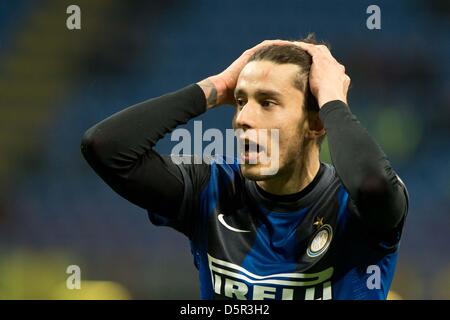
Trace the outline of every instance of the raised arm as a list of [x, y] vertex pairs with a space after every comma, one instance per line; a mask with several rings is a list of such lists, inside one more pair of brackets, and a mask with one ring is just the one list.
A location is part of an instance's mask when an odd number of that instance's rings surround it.
[[174, 164], [169, 156], [162, 156], [153, 149], [158, 140], [178, 126], [201, 114], [207, 110], [219, 105], [234, 103], [233, 91], [240, 72], [256, 49], [264, 45], [289, 43], [285, 41], [265, 41], [246, 51], [225, 70], [219, 74], [213, 76], [175, 92], [134, 105], [107, 118], [86, 131], [81, 143], [81, 150], [86, 160], [95, 171], [112, 189], [131, 202], [150, 211], [155, 212], [164, 217], [170, 218], [179, 213], [182, 202], [185, 196], [187, 184], [192, 184], [194, 188], [202, 184], [208, 175], [208, 169], [206, 165], [197, 165], [182, 173], [183, 167]]
[[313, 59], [309, 81], [311, 90], [317, 99], [321, 109], [319, 115], [327, 131], [330, 152], [333, 163], [340, 178], [356, 205], [361, 219], [374, 229], [380, 232], [386, 232], [395, 228], [402, 219], [407, 210], [408, 202], [406, 188], [396, 174], [383, 151], [351, 112], [347, 105], [346, 97], [350, 82], [350, 78], [345, 73], [345, 68], [334, 59], [327, 47], [297, 42], [297, 44], [309, 53]]
[[95, 171], [112, 189], [131, 202], [143, 208], [168, 215], [177, 211], [182, 200], [184, 189], [184, 183], [180, 168], [171, 161], [170, 157], [160, 155], [153, 149], [158, 140], [171, 131], [177, 126], [202, 113], [206, 110], [206, 102], [204, 93], [198, 85], [193, 84], [178, 91], [131, 106], [111, 116], [90, 128], [84, 135], [81, 144], [81, 150], [86, 160]]

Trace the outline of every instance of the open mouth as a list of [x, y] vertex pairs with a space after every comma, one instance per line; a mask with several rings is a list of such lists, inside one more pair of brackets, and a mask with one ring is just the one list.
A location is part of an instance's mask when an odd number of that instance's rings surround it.
[[260, 155], [266, 150], [265, 147], [255, 142], [245, 139], [241, 154], [241, 158], [247, 163], [248, 162], [252, 164], [256, 164]]
[[244, 150], [245, 152], [256, 151], [258, 153], [262, 151], [264, 151], [264, 147], [259, 144], [252, 142], [246, 141], [244, 145]]

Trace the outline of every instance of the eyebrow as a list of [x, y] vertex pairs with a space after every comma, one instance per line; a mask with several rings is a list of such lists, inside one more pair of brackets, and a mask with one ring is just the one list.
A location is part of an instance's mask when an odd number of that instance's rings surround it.
[[[258, 89], [257, 91], [256, 89], [255, 96], [258, 98], [270, 98], [281, 99], [282, 95], [277, 91], [266, 89]], [[246, 91], [244, 89], [240, 88], [240, 89], [235, 90], [234, 95], [235, 93], [235, 96], [247, 95]]]

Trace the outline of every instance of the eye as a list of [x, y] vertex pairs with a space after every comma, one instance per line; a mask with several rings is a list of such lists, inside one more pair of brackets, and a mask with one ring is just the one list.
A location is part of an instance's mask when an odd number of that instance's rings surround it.
[[242, 107], [246, 104], [245, 103], [244, 99], [240, 98], [236, 98], [236, 104], [238, 107]]
[[262, 105], [260, 106], [267, 108], [265, 107], [269, 107], [276, 104], [275, 102], [268, 100], [264, 100], [260, 103]]

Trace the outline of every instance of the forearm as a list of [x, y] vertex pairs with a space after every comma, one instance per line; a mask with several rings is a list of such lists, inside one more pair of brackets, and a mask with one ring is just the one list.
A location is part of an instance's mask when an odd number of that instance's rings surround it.
[[357, 206], [362, 219], [378, 230], [387, 231], [394, 228], [402, 218], [406, 210], [407, 202], [403, 186], [398, 179], [385, 154], [343, 102], [339, 101], [332, 101], [325, 104], [319, 113], [327, 132], [330, 152], [333, 163], [342, 182]]
[[[195, 84], [175, 92], [134, 105], [109, 117], [87, 130], [82, 140], [81, 149], [84, 156], [93, 169], [117, 192], [127, 199], [140, 206], [148, 209], [150, 207], [156, 210], [174, 209], [179, 201], [179, 195], [183, 193], [183, 181], [178, 168], [172, 162], [156, 153], [153, 148], [157, 141], [170, 132], [177, 126], [202, 113], [206, 110], [206, 101], [202, 90]], [[170, 208], [164, 207], [164, 203], [172, 206]]]

